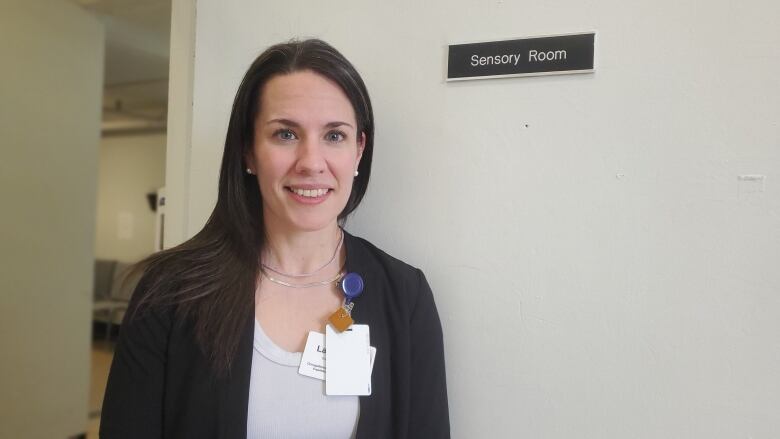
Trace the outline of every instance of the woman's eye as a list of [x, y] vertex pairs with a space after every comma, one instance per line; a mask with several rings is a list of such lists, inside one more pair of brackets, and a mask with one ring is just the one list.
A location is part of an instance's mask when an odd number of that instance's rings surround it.
[[330, 142], [339, 142], [344, 140], [346, 136], [342, 132], [336, 131], [331, 131], [333, 132], [329, 132], [326, 136], [326, 140]]
[[295, 140], [296, 138], [295, 134], [290, 130], [288, 129], [282, 129], [275, 132], [275, 136], [281, 140], [286, 141]]

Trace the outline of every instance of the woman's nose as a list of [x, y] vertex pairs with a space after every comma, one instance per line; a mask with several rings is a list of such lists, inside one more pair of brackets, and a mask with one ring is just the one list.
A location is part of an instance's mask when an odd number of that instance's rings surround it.
[[298, 144], [298, 155], [296, 165], [296, 171], [300, 173], [312, 174], [316, 174], [324, 172], [326, 168], [326, 163], [321, 144], [317, 139], [308, 139]]

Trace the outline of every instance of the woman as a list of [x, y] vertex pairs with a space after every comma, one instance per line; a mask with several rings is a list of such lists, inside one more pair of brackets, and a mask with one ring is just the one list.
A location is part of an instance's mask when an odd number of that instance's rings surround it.
[[[340, 224], [361, 202], [369, 180], [374, 134], [372, 109], [364, 83], [352, 65], [334, 48], [317, 39], [272, 46], [257, 58], [247, 72], [237, 92], [230, 119], [221, 169], [217, 204], [205, 227], [185, 244], [149, 257], [142, 265], [144, 272], [122, 327], [109, 378], [101, 419], [101, 438], [237, 438], [290, 437], [427, 438], [450, 437], [441, 329], [431, 291], [421, 271], [389, 256], [366, 241], [342, 231]], [[370, 374], [370, 396], [326, 396], [323, 381], [297, 374], [309, 332], [323, 333], [331, 315], [349, 311], [356, 324], [368, 326], [375, 356]], [[361, 294], [350, 301], [346, 295], [361, 293], [343, 281], [345, 273], [364, 282]]]

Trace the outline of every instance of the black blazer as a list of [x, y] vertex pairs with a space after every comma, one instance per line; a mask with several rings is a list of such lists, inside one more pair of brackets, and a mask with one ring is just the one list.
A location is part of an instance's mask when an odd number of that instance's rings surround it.
[[[240, 343], [239, 352], [228, 377], [218, 379], [212, 373], [208, 362], [195, 342], [191, 325], [175, 321], [174, 312], [152, 311], [123, 322], [110, 373], [102, 411], [99, 437], [107, 439], [202, 438], [246, 439], [247, 412], [253, 343], [254, 320], [247, 320]], [[344, 241], [347, 249], [346, 270], [362, 275], [365, 282], [364, 292], [355, 302], [353, 317], [356, 322], [369, 325], [371, 344], [377, 348], [372, 375], [372, 396], [359, 396], [360, 411], [356, 438], [449, 438], [449, 421], [441, 325], [430, 288], [422, 272], [388, 255], [363, 239], [345, 233]]]

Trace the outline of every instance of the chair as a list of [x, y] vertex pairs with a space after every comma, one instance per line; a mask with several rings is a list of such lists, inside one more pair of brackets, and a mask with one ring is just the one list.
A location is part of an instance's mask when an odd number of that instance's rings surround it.
[[99, 317], [106, 322], [106, 340], [110, 342], [113, 324], [120, 322], [128, 306], [130, 298], [138, 280], [137, 278], [129, 278], [129, 269], [132, 264], [110, 260], [97, 259], [95, 263], [95, 283], [93, 307], [93, 316]]

